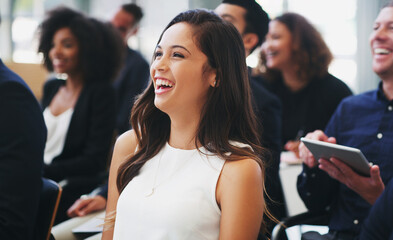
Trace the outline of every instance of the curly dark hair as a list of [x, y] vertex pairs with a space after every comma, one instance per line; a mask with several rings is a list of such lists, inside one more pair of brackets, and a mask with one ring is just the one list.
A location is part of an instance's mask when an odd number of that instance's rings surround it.
[[[333, 58], [333, 56], [321, 35], [317, 30], [307, 19], [300, 15], [295, 13], [286, 13], [274, 19], [273, 21], [277, 21], [285, 25], [291, 33], [292, 41], [292, 62], [297, 65], [298, 74], [299, 78], [305, 81], [309, 81], [314, 78], [319, 78], [327, 74], [329, 66]], [[261, 50], [261, 60], [262, 68], [265, 69], [268, 80], [273, 80], [281, 75], [278, 71], [266, 68], [266, 58]]]
[[101, 22], [95, 19], [86, 17], [81, 13], [66, 7], [59, 7], [52, 10], [47, 13], [47, 18], [43, 21], [39, 27], [39, 32], [40, 36], [39, 41], [38, 52], [43, 53], [44, 65], [49, 71], [53, 71], [53, 64], [49, 57], [49, 53], [53, 45], [53, 39], [56, 32], [62, 28], [69, 28], [72, 33], [77, 39], [79, 46], [79, 60], [81, 69], [83, 76], [84, 83], [99, 82], [105, 82], [113, 80], [122, 64], [124, 55], [124, 44], [118, 32], [109, 24]]

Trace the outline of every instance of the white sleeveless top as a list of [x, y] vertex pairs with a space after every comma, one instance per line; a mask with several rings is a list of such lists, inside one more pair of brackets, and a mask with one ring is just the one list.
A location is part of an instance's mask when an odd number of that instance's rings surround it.
[[69, 109], [57, 116], [54, 116], [48, 106], [44, 111], [43, 116], [44, 114], [44, 119], [47, 129], [47, 137], [44, 154], [44, 162], [49, 165], [55, 157], [61, 154], [62, 150], [63, 150], [65, 141], [69, 126], [73, 113], [73, 108]]
[[[114, 239], [159, 240], [181, 240], [186, 239], [191, 240], [212, 239], [217, 240], [219, 236], [219, 231], [221, 212], [217, 204], [215, 195], [217, 182], [225, 161], [213, 154], [207, 155], [200, 153], [197, 149], [191, 150], [185, 150], [173, 148], [167, 143], [155, 157], [145, 163], [140, 172], [125, 188], [118, 199], [114, 232]], [[201, 152], [208, 153], [205, 148], [200, 148]]]

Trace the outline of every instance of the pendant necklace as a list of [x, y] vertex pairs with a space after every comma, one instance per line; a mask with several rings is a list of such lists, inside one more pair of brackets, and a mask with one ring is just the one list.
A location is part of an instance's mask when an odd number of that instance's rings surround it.
[[158, 161], [156, 172], [155, 177], [154, 175], [154, 180], [152, 188], [150, 193], [149, 193], [144, 197], [149, 197], [154, 194], [155, 188], [159, 185], [156, 185], [156, 181], [158, 173], [161, 160], [161, 159], [163, 155], [163, 150]]

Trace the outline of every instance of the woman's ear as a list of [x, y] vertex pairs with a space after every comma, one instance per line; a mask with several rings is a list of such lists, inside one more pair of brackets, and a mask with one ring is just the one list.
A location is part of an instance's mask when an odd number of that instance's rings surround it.
[[209, 83], [211, 87], [217, 87], [219, 84], [219, 82], [217, 78], [216, 70], [214, 69], [212, 69], [210, 74], [209, 75]]

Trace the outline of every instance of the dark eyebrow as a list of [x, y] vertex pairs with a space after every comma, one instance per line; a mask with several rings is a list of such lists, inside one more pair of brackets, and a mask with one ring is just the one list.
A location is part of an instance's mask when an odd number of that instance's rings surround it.
[[74, 39], [70, 37], [69, 37], [62, 39], [61, 42], [74, 42]]
[[175, 45], [171, 46], [172, 50], [174, 48], [179, 48], [183, 49], [189, 53], [191, 55], [190, 51], [184, 47], [180, 45]]
[[[381, 22], [376, 21], [375, 20], [374, 25], [378, 24], [382, 24], [385, 22], [381, 21]], [[393, 23], [393, 21], [387, 21], [386, 24], [389, 25]]]
[[[180, 48], [185, 50], [186, 51], [191, 55], [192, 55], [190, 51], [184, 47], [180, 45], [172, 45], [171, 47], [172, 49], [176, 48]], [[158, 48], [161, 49], [163, 48], [159, 45], [158, 46], [157, 44], [156, 49]]]

